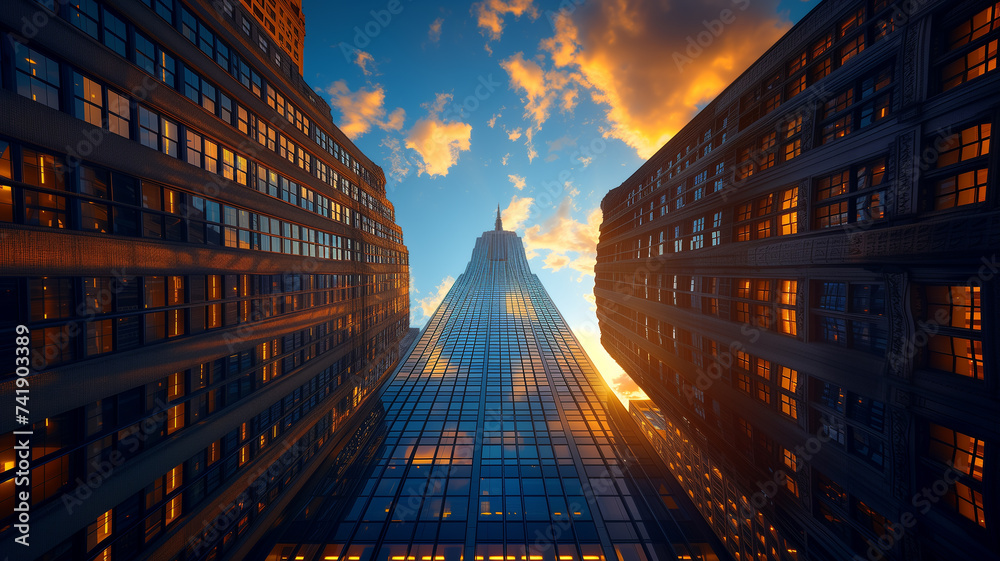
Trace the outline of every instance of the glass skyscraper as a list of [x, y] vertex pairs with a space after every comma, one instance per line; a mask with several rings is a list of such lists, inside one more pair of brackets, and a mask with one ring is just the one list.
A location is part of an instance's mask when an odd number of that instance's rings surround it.
[[498, 213], [495, 229], [478, 238], [469, 264], [440, 305], [402, 366], [381, 394], [381, 402], [366, 412], [369, 420], [328, 464], [325, 477], [319, 477], [286, 513], [283, 522], [261, 541], [255, 558], [271, 560], [416, 561], [490, 560], [633, 561], [686, 559], [717, 560], [722, 549], [697, 515], [690, 517], [688, 504], [619, 402], [596, 371], [536, 276], [531, 274], [520, 237], [504, 230]]

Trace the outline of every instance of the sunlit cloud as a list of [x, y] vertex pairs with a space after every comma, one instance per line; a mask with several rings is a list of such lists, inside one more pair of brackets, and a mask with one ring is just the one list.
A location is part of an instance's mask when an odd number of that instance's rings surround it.
[[[791, 26], [778, 12], [778, 0], [741, 0], [706, 2], [691, 0], [677, 0], [667, 3], [656, 0], [609, 0], [583, 4], [571, 14], [561, 13], [554, 18], [555, 34], [541, 42], [541, 49], [549, 54], [553, 69], [567, 71], [574, 79], [563, 86], [571, 91], [579, 84], [587, 88], [593, 101], [605, 107], [604, 136], [621, 140], [634, 149], [641, 158], [648, 158], [688, 122], [701, 107], [716, 96], [754, 61]], [[574, 97], [560, 93], [562, 107], [569, 110], [577, 103]], [[653, 58], [648, 53], [660, 53]]]
[[534, 198], [512, 196], [509, 204], [501, 213], [501, 217], [505, 231], [515, 231], [520, 229], [529, 217], [531, 207], [534, 202]]
[[448, 292], [454, 284], [455, 279], [450, 275], [441, 280], [440, 284], [436, 287], [434, 292], [427, 296], [417, 300], [417, 307], [425, 317], [430, 317], [441, 303]]
[[589, 166], [592, 161], [593, 161], [593, 157], [586, 157], [582, 156], [578, 158], [578, 161], [585, 167]]
[[[369, 53], [359, 49], [355, 53], [354, 63], [359, 66], [365, 76], [371, 75], [374, 70], [374, 57]], [[370, 64], [372, 68], [368, 68]]]
[[509, 14], [516, 18], [526, 14], [532, 21], [538, 17], [538, 12], [532, 0], [485, 0], [472, 6], [472, 10], [477, 20], [477, 24], [490, 40], [499, 40], [502, 35], [504, 24], [504, 17]]
[[560, 203], [555, 213], [543, 222], [525, 229], [524, 241], [527, 257], [531, 259], [545, 252], [544, 267], [556, 272], [564, 268], [569, 268], [580, 273], [579, 282], [586, 276], [593, 276], [596, 262], [596, 251], [602, 214], [600, 207], [595, 208], [587, 213], [586, 222], [580, 222], [571, 216], [572, 206], [572, 197], [564, 197]]
[[439, 17], [432, 22], [429, 27], [428, 32], [428, 40], [432, 43], [437, 43], [440, 39], [442, 31], [443, 18]]
[[548, 118], [554, 105], [558, 104], [560, 97], [570, 96], [569, 102], [563, 101], [562, 106], [572, 108], [574, 104], [575, 94], [569, 94], [570, 75], [566, 72], [550, 70], [544, 70], [538, 62], [524, 58], [523, 53], [519, 52], [501, 62], [501, 66], [508, 74], [512, 89], [522, 95], [521, 100], [525, 107], [524, 117], [533, 121], [535, 129], [539, 129]]
[[450, 168], [456, 164], [461, 152], [471, 150], [471, 125], [457, 121], [444, 121], [438, 115], [452, 98], [451, 94], [437, 94], [434, 101], [422, 105], [430, 112], [428, 116], [417, 121], [407, 134], [405, 141], [406, 147], [416, 151], [421, 160], [417, 162], [418, 176], [425, 173], [431, 176], [446, 176]]
[[529, 165], [538, 154], [535, 148], [533, 143], [534, 129], [530, 127], [525, 130], [525, 139], [526, 137], [525, 145], [527, 150], [527, 154]]
[[523, 177], [515, 174], [511, 174], [507, 176], [509, 180], [518, 190], [523, 190], [526, 184], [526, 179]]
[[522, 135], [522, 131], [519, 127], [511, 130], [504, 130], [507, 134], [509, 140], [513, 141], [517, 141]]
[[501, 163], [503, 166], [507, 166], [509, 161], [510, 153], [506, 153], [501, 159]]
[[499, 118], [502, 116], [502, 112], [505, 107], [501, 106], [496, 114], [492, 114], [491, 118], [487, 121], [487, 125], [491, 128], [494, 128], [497, 120]]
[[375, 127], [385, 130], [399, 131], [405, 122], [405, 111], [400, 107], [387, 114], [385, 106], [385, 92], [382, 86], [376, 84], [370, 88], [361, 87], [356, 91], [351, 91], [344, 80], [339, 80], [328, 87], [326, 93], [331, 96], [330, 103], [340, 111], [341, 117], [338, 127], [348, 136], [357, 139]]

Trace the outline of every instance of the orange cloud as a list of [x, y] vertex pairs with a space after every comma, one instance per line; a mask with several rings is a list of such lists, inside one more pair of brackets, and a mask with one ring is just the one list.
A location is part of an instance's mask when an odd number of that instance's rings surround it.
[[477, 25], [484, 30], [491, 40], [499, 40], [502, 35], [505, 15], [510, 14], [516, 18], [526, 14], [532, 21], [538, 17], [538, 12], [532, 0], [485, 0], [472, 6], [473, 11], [477, 19]]
[[405, 111], [401, 108], [397, 108], [387, 115], [385, 107], [385, 91], [381, 86], [376, 84], [372, 89], [361, 88], [353, 92], [348, 87], [345, 81], [341, 80], [333, 83], [326, 91], [331, 96], [330, 103], [341, 112], [341, 119], [338, 123], [339, 127], [346, 135], [355, 139], [370, 131], [373, 126], [385, 130], [401, 130], [405, 119]]
[[507, 176], [509, 180], [518, 190], [523, 190], [526, 184], [526, 179], [523, 177], [515, 174], [511, 174]]
[[406, 147], [415, 150], [423, 161], [418, 164], [418, 175], [425, 173], [432, 177], [436, 175], [447, 176], [449, 168], [457, 163], [460, 152], [470, 150], [471, 125], [459, 122], [444, 122], [434, 116], [418, 120], [407, 135], [405, 142]]
[[527, 255], [529, 259], [547, 251], [543, 267], [555, 272], [567, 267], [580, 273], [579, 282], [586, 276], [593, 276], [596, 262], [596, 251], [602, 214], [600, 206], [588, 212], [586, 222], [581, 222], [571, 217], [572, 201], [571, 197], [565, 197], [560, 203], [555, 213], [541, 224], [535, 224], [527, 229], [523, 238]]
[[571, 110], [575, 104], [576, 91], [568, 88], [571, 80], [567, 73], [559, 71], [545, 71], [536, 61], [524, 59], [523, 53], [519, 52], [500, 63], [502, 67], [508, 73], [513, 90], [523, 93], [522, 101], [525, 107], [525, 118], [533, 121], [537, 130], [550, 116], [552, 106], [562, 100], [562, 106]]
[[408, 132], [405, 141], [406, 147], [416, 151], [422, 161], [417, 162], [418, 176], [426, 173], [432, 177], [436, 175], [447, 176], [449, 168], [456, 164], [461, 152], [471, 150], [471, 124], [455, 121], [444, 122], [438, 115], [452, 98], [451, 94], [438, 93], [435, 97], [435, 101], [421, 104], [430, 114], [425, 118], [418, 120]]
[[[586, 87], [594, 101], [606, 106], [605, 115], [608, 125], [603, 131], [606, 137], [619, 139], [635, 149], [640, 157], [648, 158], [688, 122], [701, 107], [717, 95], [788, 30], [790, 23], [777, 15], [777, 0], [717, 0], [709, 2], [678, 0], [667, 3], [656, 0], [610, 0], [583, 4], [571, 14], [559, 14], [554, 19], [556, 34], [540, 43], [541, 49], [548, 53], [554, 68], [570, 72], [573, 80]], [[564, 110], [571, 110], [576, 98], [562, 93], [561, 102]]]
[[368, 76], [372, 73], [372, 69], [368, 69], [368, 65], [370, 64], [374, 67], [374, 57], [370, 53], [360, 50], [356, 50], [355, 64], [360, 67], [364, 75]]
[[433, 21], [430, 25], [428, 32], [428, 37], [429, 41], [433, 43], [437, 43], [440, 39], [442, 31], [443, 18], [439, 17]]
[[507, 208], [501, 212], [501, 218], [505, 230], [514, 231], [520, 229], [529, 216], [531, 207], [534, 202], [533, 198], [527, 197], [521, 198], [513, 195]]

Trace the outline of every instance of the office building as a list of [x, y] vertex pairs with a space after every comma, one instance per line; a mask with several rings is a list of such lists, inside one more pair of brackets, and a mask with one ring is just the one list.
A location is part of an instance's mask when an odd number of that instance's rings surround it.
[[[31, 351], [29, 370], [17, 371], [12, 357], [0, 380], [0, 393], [11, 413], [0, 420], [0, 539], [10, 559], [74, 560], [217, 559], [231, 557], [259, 527], [267, 527], [323, 459], [339, 450], [365, 418], [354, 416], [395, 367], [408, 326], [408, 257], [380, 169], [336, 129], [328, 107], [303, 80], [296, 61], [302, 45], [274, 40], [274, 28], [263, 29], [251, 9], [235, 1], [9, 0], [0, 11], [0, 215], [0, 351], [11, 358], [20, 347]], [[19, 482], [21, 434], [30, 430], [30, 486]], [[30, 490], [30, 514], [12, 512]], [[301, 11], [294, 7], [291, 22], [301, 39]], [[14, 416], [15, 396], [23, 399], [23, 418]], [[13, 542], [27, 533], [28, 548]]]
[[992, 123], [998, 119], [1000, 5], [990, 2], [824, 0], [809, 13], [622, 184], [604, 197], [595, 291], [603, 345], [648, 394], [652, 402], [631, 404], [633, 412], [701, 513], [736, 560], [799, 560], [890, 559], [927, 561], [1000, 559], [998, 461], [998, 295], [996, 251], [1000, 244], [996, 151], [990, 145]]
[[521, 240], [514, 232], [504, 231], [498, 215], [494, 229], [477, 238], [470, 262], [428, 322], [419, 340], [367, 415], [370, 421], [297, 504], [248, 559], [317, 561], [327, 559], [361, 561], [423, 560], [652, 561], [658, 559], [727, 560], [727, 556], [678, 488], [668, 483], [669, 475], [587, 357], [536, 276], [530, 272]]

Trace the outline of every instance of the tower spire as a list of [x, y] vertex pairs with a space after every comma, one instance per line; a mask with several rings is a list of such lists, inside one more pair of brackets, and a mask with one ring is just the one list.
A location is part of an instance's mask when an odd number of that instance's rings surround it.
[[495, 230], [498, 231], [502, 231], [503, 229], [502, 222], [500, 214], [500, 206], [498, 203], [497, 212], [497, 213], [495, 225]]

